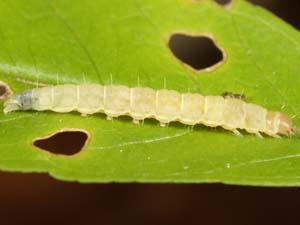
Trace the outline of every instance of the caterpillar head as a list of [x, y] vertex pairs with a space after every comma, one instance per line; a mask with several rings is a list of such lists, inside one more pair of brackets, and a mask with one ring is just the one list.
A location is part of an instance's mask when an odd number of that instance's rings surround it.
[[31, 109], [32, 106], [31, 101], [31, 90], [27, 91], [25, 91], [21, 93], [14, 95], [13, 95], [8, 99], [5, 101], [4, 106], [4, 110], [3, 110], [5, 114], [12, 111], [21, 110], [27, 110]]
[[278, 112], [268, 112], [267, 119], [267, 127], [268, 129], [276, 132], [276, 134], [288, 136], [291, 136], [295, 134], [295, 129], [291, 120], [288, 116], [282, 113]]

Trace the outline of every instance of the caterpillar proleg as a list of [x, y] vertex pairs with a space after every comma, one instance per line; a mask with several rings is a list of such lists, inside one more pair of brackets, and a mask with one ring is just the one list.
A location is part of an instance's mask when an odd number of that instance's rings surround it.
[[68, 84], [62, 85], [50, 86], [28, 90], [12, 96], [4, 103], [4, 114], [16, 110], [38, 110], [36, 111], [51, 110], [57, 112], [63, 112], [77, 111], [83, 114], [105, 113], [109, 119], [123, 115], [127, 115], [133, 118], [135, 123], [146, 118], [155, 118], [163, 126], [173, 121], [177, 121], [188, 125], [203, 124], [210, 127], [215, 127], [220, 126], [239, 135], [238, 129], [243, 129], [258, 136], [263, 133], [273, 137], [279, 137], [279, 135], [292, 135], [295, 133], [292, 122], [288, 116], [280, 112], [275, 112], [269, 111], [261, 106], [251, 103], [247, 103], [240, 99], [228, 97], [216, 96], [204, 96], [194, 93], [180, 93], [176, 91], [164, 89], [156, 90], [145, 87], [138, 87], [130, 88], [126, 86], [118, 85], [109, 85], [89, 84], [75, 85]]

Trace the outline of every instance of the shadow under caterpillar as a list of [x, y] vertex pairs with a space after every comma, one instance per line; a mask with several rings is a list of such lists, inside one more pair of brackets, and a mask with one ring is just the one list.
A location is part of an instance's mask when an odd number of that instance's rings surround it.
[[109, 119], [123, 115], [127, 115], [133, 118], [133, 122], [136, 123], [147, 118], [154, 118], [159, 121], [161, 126], [165, 126], [172, 121], [177, 121], [188, 125], [203, 124], [210, 127], [220, 126], [240, 136], [240, 132], [236, 129], [245, 129], [247, 132], [256, 134], [258, 137], [262, 137], [260, 132], [278, 138], [280, 134], [288, 136], [296, 134], [292, 122], [288, 116], [280, 112], [267, 111], [264, 107], [251, 103], [247, 103], [241, 99], [232, 97], [214, 96], [204, 96], [194, 93], [180, 93], [176, 91], [164, 89], [156, 90], [145, 87], [140, 87], [130, 88], [126, 86], [117, 85], [84, 84], [80, 85], [65, 84], [63, 85], [50, 86], [28, 90], [12, 96], [4, 103], [4, 114], [16, 110], [36, 110], [38, 111], [49, 110], [57, 112], [64, 112], [77, 111], [84, 115], [98, 113], [105, 113]]

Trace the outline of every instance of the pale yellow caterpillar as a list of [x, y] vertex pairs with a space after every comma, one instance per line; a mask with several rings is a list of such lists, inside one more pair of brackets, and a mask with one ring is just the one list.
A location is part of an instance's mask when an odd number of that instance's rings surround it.
[[109, 85], [105, 86], [96, 84], [90, 84], [74, 85], [68, 84], [64, 85], [50, 86], [28, 90], [10, 97], [4, 104], [4, 113], [17, 110], [38, 110], [36, 111], [51, 110], [57, 112], [64, 112], [77, 111], [84, 115], [98, 113], [105, 113], [109, 119], [123, 115], [127, 115], [133, 118], [133, 122], [136, 123], [147, 118], [155, 118], [163, 126], [173, 121], [178, 121], [187, 125], [203, 124], [210, 127], [215, 127], [220, 126], [237, 134], [240, 134], [237, 129], [245, 129], [248, 133], [253, 133], [260, 137], [260, 132], [273, 137], [279, 137], [279, 135], [293, 135], [295, 132], [291, 121], [289, 117], [282, 113], [269, 111], [259, 105], [248, 103], [240, 99], [228, 97], [216, 96], [203, 96], [199, 94], [191, 93], [180, 93], [176, 91], [164, 89], [160, 90], [154, 90], [150, 88], [142, 87], [131, 88], [119, 85]]

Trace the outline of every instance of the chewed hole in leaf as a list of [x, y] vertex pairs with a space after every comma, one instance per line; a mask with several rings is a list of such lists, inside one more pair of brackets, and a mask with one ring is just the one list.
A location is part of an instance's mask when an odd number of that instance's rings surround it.
[[220, 5], [225, 6], [230, 4], [231, 2], [231, 0], [213, 0]]
[[1, 80], [0, 82], [0, 99], [7, 99], [12, 93], [12, 92], [9, 86], [3, 82]]
[[209, 70], [213, 69], [222, 62], [223, 58], [223, 54], [221, 50], [216, 46], [214, 42], [210, 37], [204, 36], [194, 36], [183, 34], [176, 33], [176, 34], [171, 35], [169, 42], [169, 46], [171, 50], [175, 57], [185, 64], [190, 65], [193, 69], [198, 70]]
[[85, 145], [87, 141], [89, 136], [87, 132], [82, 130], [75, 130], [71, 129], [73, 130], [63, 130], [55, 133], [49, 136], [42, 138], [38, 138], [34, 140], [33, 145], [38, 148], [42, 150], [47, 151], [51, 153], [70, 156], [78, 153], [82, 150]]

